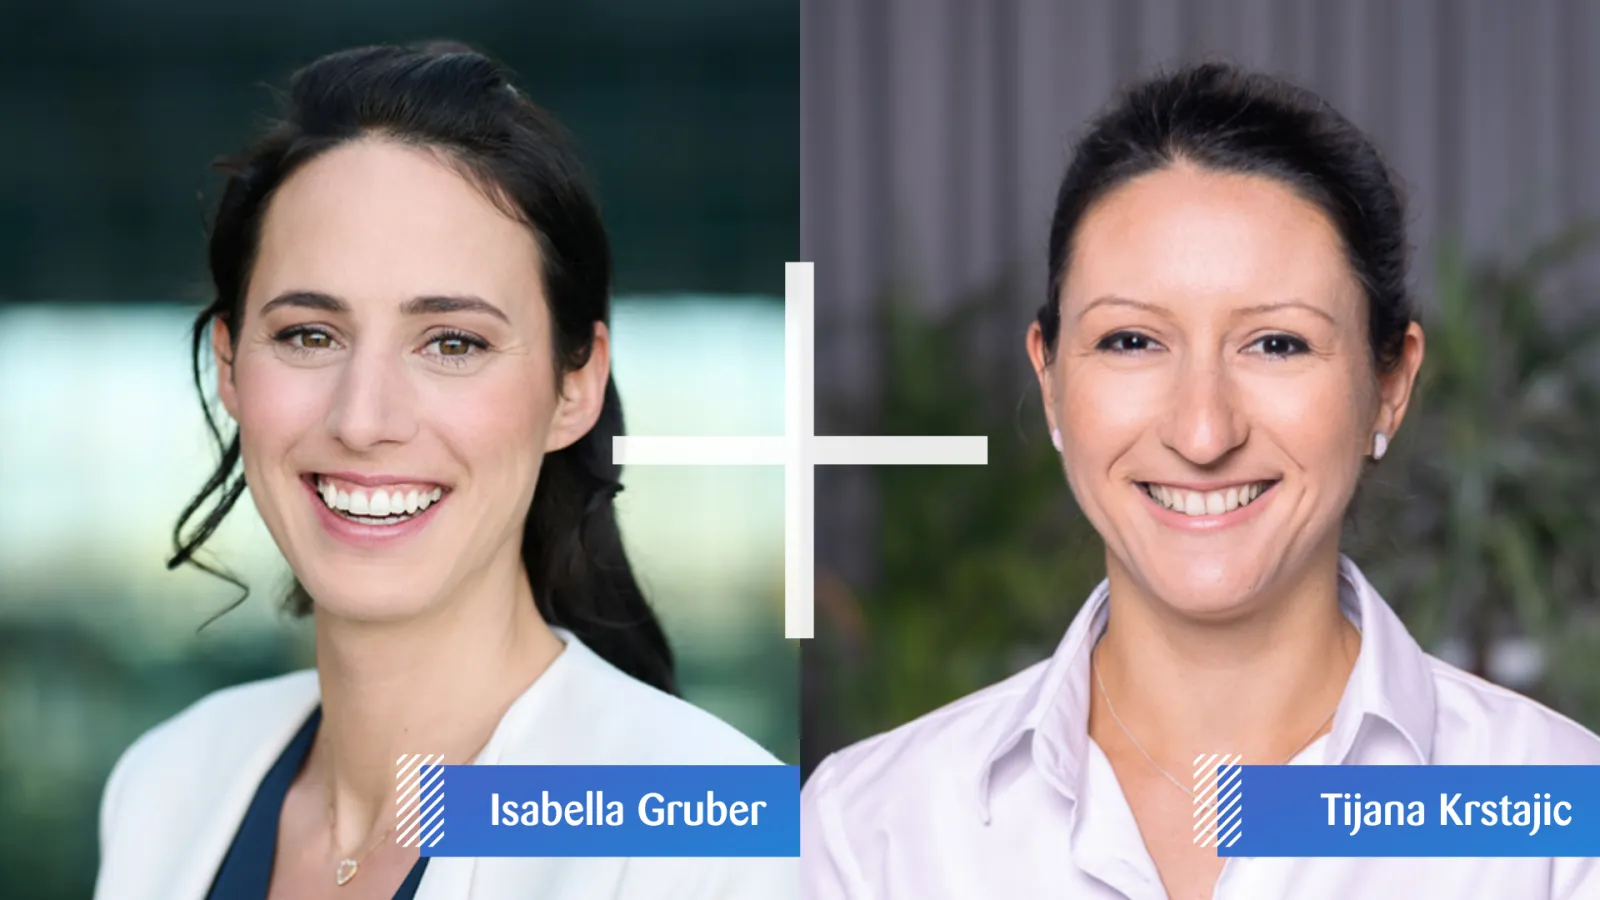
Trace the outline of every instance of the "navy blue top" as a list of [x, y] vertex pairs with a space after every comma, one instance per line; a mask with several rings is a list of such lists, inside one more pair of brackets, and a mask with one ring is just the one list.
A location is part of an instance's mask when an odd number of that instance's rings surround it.
[[[263, 900], [267, 897], [275, 855], [281, 810], [289, 787], [305, 761], [320, 721], [320, 705], [300, 729], [263, 779], [252, 801], [207, 895], [207, 900]], [[412, 900], [428, 863], [428, 857], [420, 857], [394, 895], [393, 900]]]

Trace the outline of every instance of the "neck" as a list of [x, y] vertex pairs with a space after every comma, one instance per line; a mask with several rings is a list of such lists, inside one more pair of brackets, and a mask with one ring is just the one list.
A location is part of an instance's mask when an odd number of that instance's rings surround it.
[[[1201, 753], [1242, 753], [1247, 764], [1283, 764], [1326, 728], [1353, 669], [1360, 645], [1360, 634], [1341, 612], [1338, 594], [1338, 555], [1336, 546], [1321, 554], [1288, 584], [1257, 602], [1250, 613], [1224, 622], [1199, 621], [1176, 613], [1169, 605], [1145, 595], [1122, 568], [1108, 564], [1110, 587], [1108, 624], [1093, 661], [1118, 718], [1148, 754], [1167, 762], [1192, 760]], [[1095, 691], [1090, 730], [1098, 736], [1118, 727], [1101, 708], [1104, 701]]]
[[368, 838], [394, 824], [396, 759], [409, 754], [442, 755], [444, 764], [469, 764], [487, 742], [507, 708], [561, 653], [564, 645], [539, 615], [519, 559], [494, 569], [425, 614], [402, 621], [375, 622], [347, 619], [316, 611], [316, 653], [323, 715], [306, 767], [306, 777], [322, 785], [333, 816], [338, 846], [347, 850], [370, 842]]

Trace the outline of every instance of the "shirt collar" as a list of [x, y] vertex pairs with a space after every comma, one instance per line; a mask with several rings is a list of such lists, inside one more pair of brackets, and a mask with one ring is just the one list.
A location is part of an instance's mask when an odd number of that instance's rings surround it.
[[[1092, 592], [1035, 681], [1012, 707], [980, 767], [976, 796], [983, 822], [990, 821], [991, 788], [998, 767], [1018, 760], [1022, 754], [1055, 789], [1074, 802], [1088, 755], [1089, 653], [1106, 627], [1109, 583], [1103, 580]], [[1349, 757], [1369, 717], [1398, 731], [1421, 764], [1431, 760], [1435, 718], [1435, 698], [1431, 670], [1426, 656], [1394, 612], [1349, 559], [1341, 555], [1339, 569], [1341, 608], [1362, 633], [1361, 650], [1330, 730], [1328, 764], [1340, 764]]]
[[977, 789], [982, 821], [989, 822], [992, 779], [998, 766], [1024, 752], [1030, 753], [1033, 765], [1061, 793], [1074, 800], [1088, 749], [1089, 659], [1093, 646], [1106, 627], [1109, 581], [1102, 581], [1090, 595], [1036, 680], [1015, 705], [993, 746], [982, 761]]
[[1368, 719], [1376, 720], [1398, 732], [1414, 755], [1417, 765], [1431, 762], [1436, 720], [1436, 697], [1430, 660], [1399, 618], [1350, 559], [1340, 557], [1341, 602], [1363, 635], [1358, 658], [1335, 718], [1328, 745], [1327, 764], [1342, 764], [1350, 757]]

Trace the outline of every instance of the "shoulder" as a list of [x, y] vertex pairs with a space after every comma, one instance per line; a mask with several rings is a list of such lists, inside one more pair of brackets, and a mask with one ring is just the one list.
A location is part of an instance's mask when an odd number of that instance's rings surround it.
[[284, 722], [310, 712], [320, 694], [316, 670], [306, 669], [218, 690], [206, 695], [145, 733], [134, 746], [157, 752], [182, 752], [196, 742], [221, 742], [225, 745], [243, 743], [256, 734], [277, 730]]
[[1436, 728], [1433, 757], [1440, 764], [1525, 765], [1600, 765], [1600, 737], [1571, 719], [1530, 698], [1484, 680], [1429, 655], [1436, 697]]
[[713, 714], [684, 700], [635, 679], [608, 665], [602, 670], [591, 674], [590, 688], [599, 696], [610, 701], [610, 708], [617, 712], [597, 723], [607, 731], [607, 738], [616, 738], [617, 746], [628, 747], [640, 758], [640, 764], [775, 764], [779, 761], [756, 742]]
[[571, 764], [644, 765], [779, 765], [778, 759], [752, 739], [708, 711], [629, 676], [574, 640], [548, 673], [534, 687], [507, 712], [506, 761], [539, 758], [549, 746], [549, 729], [554, 724], [565, 732], [561, 753]]
[[[955, 824], [968, 817], [976, 821], [981, 814], [980, 791], [985, 765], [1008, 731], [1016, 726], [1019, 707], [1028, 701], [1045, 677], [1048, 659], [1000, 682], [959, 699], [896, 728], [847, 747], [824, 759], [803, 785], [801, 803], [802, 877], [808, 896], [869, 896], [874, 860], [890, 842], [904, 843], [911, 833], [926, 833], [928, 829], [959, 831]], [[918, 853], [935, 852], [924, 846]]]
[[235, 797], [245, 779], [267, 767], [316, 704], [320, 692], [315, 672], [308, 670], [212, 692], [142, 735], [117, 760], [103, 790], [99, 823], [101, 864], [97, 877], [97, 896], [123, 893], [129, 885], [156, 885], [182, 867], [180, 852], [215, 838], [205, 830], [221, 798]]
[[823, 760], [805, 783], [804, 803], [844, 822], [871, 823], [881, 814], [904, 811], [906, 804], [969, 800], [976, 803], [982, 766], [1017, 715], [1017, 709], [1039, 682], [1049, 661], [1043, 661], [995, 684], [961, 698], [898, 727], [842, 749]]
[[206, 695], [170, 718], [147, 731], [124, 752], [113, 769], [112, 780], [129, 786], [165, 775], [191, 783], [201, 780], [209, 770], [226, 773], [242, 758], [272, 745], [282, 732], [293, 730], [315, 705], [319, 692], [315, 670], [305, 670], [227, 688]]

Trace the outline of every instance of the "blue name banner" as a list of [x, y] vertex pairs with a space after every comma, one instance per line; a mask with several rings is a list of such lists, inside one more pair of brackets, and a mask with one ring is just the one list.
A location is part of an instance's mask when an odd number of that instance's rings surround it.
[[419, 845], [423, 856], [438, 857], [795, 857], [799, 855], [799, 770], [793, 766], [449, 766], [429, 766], [422, 777], [430, 784], [420, 813], [426, 822]]
[[1220, 857], [1600, 857], [1600, 766], [1241, 766], [1221, 774], [1216, 837]]

